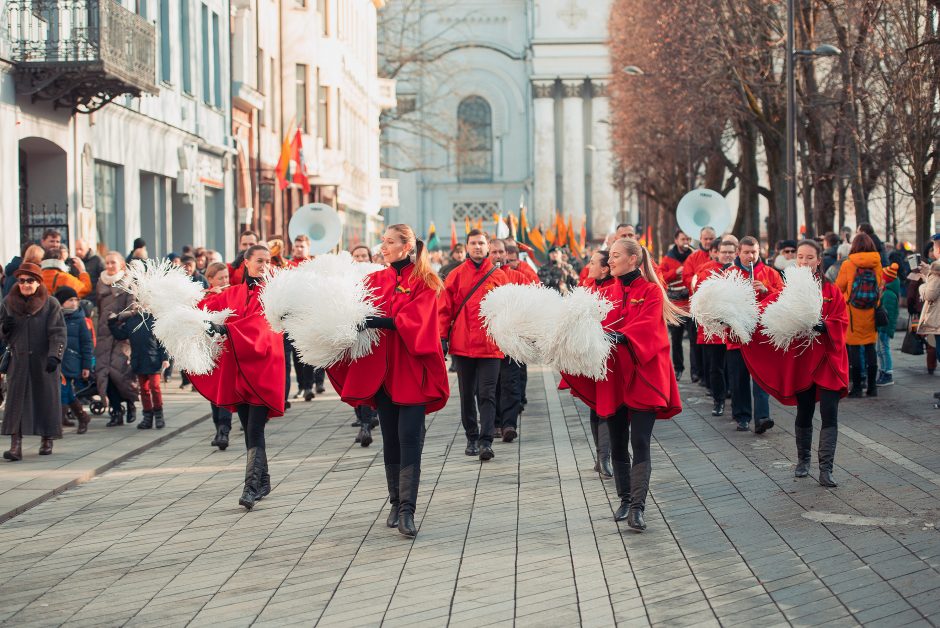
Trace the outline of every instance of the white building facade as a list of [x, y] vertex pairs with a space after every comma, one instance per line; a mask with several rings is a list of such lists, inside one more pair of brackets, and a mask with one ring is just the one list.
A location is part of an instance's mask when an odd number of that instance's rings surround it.
[[[457, 3], [448, 0], [424, 1], [418, 45], [435, 52], [436, 62], [403, 73], [398, 82], [399, 103], [413, 103], [414, 110], [386, 129], [383, 148], [385, 164], [399, 176], [400, 208], [388, 211], [389, 222], [408, 222], [423, 232], [432, 220], [443, 237], [451, 220], [462, 226], [466, 217], [491, 224], [493, 214], [518, 211], [521, 198], [529, 209], [529, 222], [549, 224], [556, 211], [572, 216], [576, 226], [584, 219], [589, 236], [601, 237], [611, 229], [620, 213], [619, 196], [613, 185], [608, 114], [607, 82], [610, 72], [607, 39], [609, 0], [480, 0]], [[435, 129], [419, 121], [435, 121]]]

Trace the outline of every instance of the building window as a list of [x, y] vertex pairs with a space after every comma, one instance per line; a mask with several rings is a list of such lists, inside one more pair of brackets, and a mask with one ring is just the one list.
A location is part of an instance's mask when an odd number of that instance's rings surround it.
[[98, 235], [98, 242], [105, 245], [108, 250], [123, 250], [125, 243], [123, 239], [124, 224], [123, 205], [123, 168], [111, 164], [98, 161], [95, 165], [94, 173], [95, 179], [95, 204], [96, 224]]
[[181, 65], [182, 71], [182, 86], [185, 93], [192, 95], [193, 93], [191, 70], [192, 63], [191, 44], [190, 17], [190, 0], [180, 0]]
[[336, 146], [335, 146], [337, 150], [342, 150], [345, 145], [342, 134], [344, 129], [343, 120], [344, 113], [341, 90], [337, 87], [336, 94], [337, 128], [336, 137], [337, 137]]
[[330, 109], [329, 106], [329, 88], [319, 83], [319, 74], [318, 76], [318, 88], [317, 131], [318, 137], [323, 141], [323, 145], [331, 148], [329, 128]]
[[265, 114], [268, 118], [269, 126], [273, 127], [275, 123], [275, 119], [274, 112], [279, 111], [277, 88], [278, 67], [275, 58], [271, 57], [269, 60], [270, 71], [269, 72], [269, 85], [270, 106], [265, 107]]
[[474, 201], [456, 202], [452, 203], [452, 217], [455, 223], [464, 223], [465, 219], [469, 219], [472, 224], [482, 220], [486, 226], [493, 220], [493, 216], [497, 214], [501, 214], [501, 205], [499, 201], [491, 200], [493, 201]]
[[459, 182], [491, 182], [493, 161], [491, 108], [486, 100], [478, 96], [469, 96], [459, 103], [457, 116], [458, 122], [456, 148], [457, 173]]
[[319, 15], [322, 34], [327, 35], [329, 34], [328, 22], [329, 22], [329, 0], [317, 0], [317, 10]]
[[212, 12], [212, 39], [214, 96], [213, 101], [216, 107], [222, 108], [222, 78], [220, 48], [221, 47], [220, 38], [220, 31], [219, 14]]
[[308, 127], [308, 88], [307, 83], [308, 69], [307, 65], [301, 64], [297, 64], [295, 68], [295, 112], [299, 126], [305, 133]]
[[169, 83], [172, 79], [171, 56], [171, 42], [170, 13], [170, 0], [160, 0], [160, 32], [161, 72], [161, 79], [165, 82]]
[[135, 0], [135, 12], [142, 17], [146, 19], [147, 17], [147, 4], [146, 0]]
[[212, 82], [210, 63], [209, 19], [209, 12], [207, 7], [204, 3], [201, 7], [201, 33], [202, 53], [201, 57], [202, 61], [202, 79], [203, 101], [207, 104], [212, 104], [211, 86]]

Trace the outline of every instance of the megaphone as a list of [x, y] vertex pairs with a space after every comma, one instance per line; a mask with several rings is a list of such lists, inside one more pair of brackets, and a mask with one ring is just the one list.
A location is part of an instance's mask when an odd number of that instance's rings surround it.
[[676, 210], [676, 216], [677, 222], [682, 231], [693, 238], [697, 238], [704, 227], [712, 227], [718, 236], [722, 235], [731, 223], [731, 211], [725, 198], [719, 193], [712, 190], [703, 188], [690, 191], [680, 200]]
[[323, 203], [312, 203], [300, 207], [295, 213], [289, 222], [288, 229], [289, 235], [292, 243], [299, 235], [305, 235], [311, 240], [310, 251], [311, 255], [318, 255], [326, 253], [333, 249], [340, 241], [342, 234], [342, 226], [339, 216], [333, 208]]

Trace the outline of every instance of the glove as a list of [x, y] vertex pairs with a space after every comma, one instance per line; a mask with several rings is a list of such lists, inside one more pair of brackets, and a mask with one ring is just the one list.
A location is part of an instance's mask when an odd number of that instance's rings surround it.
[[819, 323], [813, 327], [813, 331], [817, 332], [818, 333], [826, 333], [826, 326], [824, 322]]
[[45, 371], [48, 373], [54, 373], [57, 369], [60, 362], [58, 358], [52, 356], [48, 356]]
[[364, 328], [379, 329], [386, 329], [395, 330], [394, 320], [389, 317], [367, 316], [364, 322]]
[[605, 333], [607, 337], [613, 344], [627, 344], [627, 337], [623, 333], [614, 331], [609, 331]]
[[227, 327], [223, 324], [218, 324], [210, 322], [208, 326], [207, 332], [209, 336], [214, 336], [218, 335], [223, 336], [228, 335]]
[[449, 345], [447, 340], [445, 339], [441, 339], [442, 350], [445, 357], [448, 353]]

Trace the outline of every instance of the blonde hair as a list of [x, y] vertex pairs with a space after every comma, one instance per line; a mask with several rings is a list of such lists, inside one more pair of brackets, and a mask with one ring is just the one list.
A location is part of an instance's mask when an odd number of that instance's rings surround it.
[[413, 252], [415, 268], [414, 274], [430, 288], [438, 293], [443, 289], [443, 284], [440, 278], [432, 268], [430, 264], [428, 252], [423, 241], [417, 238], [412, 228], [405, 224], [395, 224], [388, 227], [388, 231], [392, 231], [398, 234], [402, 243], [411, 243]]
[[42, 262], [45, 255], [45, 250], [39, 245], [33, 244], [26, 248], [21, 261], [34, 263], [38, 265]]
[[611, 249], [616, 246], [624, 248], [627, 254], [638, 258], [638, 267], [642, 276], [648, 281], [658, 286], [663, 296], [663, 319], [666, 324], [674, 326], [680, 324], [682, 318], [688, 317], [688, 313], [674, 304], [668, 299], [665, 286], [654, 267], [649, 253], [646, 248], [633, 239], [618, 239], [611, 245]]
[[120, 262], [121, 268], [126, 268], [127, 265], [126, 260], [122, 253], [114, 250], [110, 250], [104, 255], [104, 259], [107, 260], [107, 258], [113, 256], [118, 258]]

